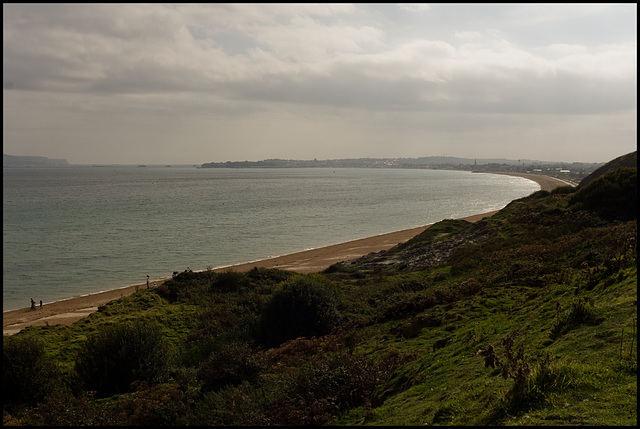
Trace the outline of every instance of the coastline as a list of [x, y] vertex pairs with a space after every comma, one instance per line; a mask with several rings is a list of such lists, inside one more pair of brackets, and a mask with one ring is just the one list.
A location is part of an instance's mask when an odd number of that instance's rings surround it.
[[[432, 224], [383, 234], [281, 256], [214, 269], [217, 272], [229, 270], [244, 272], [256, 267], [261, 268], [275, 268], [303, 273], [320, 272], [336, 262], [358, 258], [369, 253], [388, 249], [412, 238], [422, 232]], [[26, 308], [3, 312], [3, 335], [12, 335], [29, 326], [38, 326], [64, 324], [69, 325], [97, 311], [98, 307], [116, 299], [133, 294], [139, 289], [145, 289], [147, 284], [143, 283], [83, 296], [70, 298], [46, 304], [33, 310]], [[557, 187], [569, 184], [553, 177], [533, 174], [491, 172], [491, 174], [505, 174], [520, 177], [536, 182], [542, 190], [549, 191]], [[475, 222], [499, 212], [495, 211], [461, 218], [470, 222]], [[150, 280], [150, 284], [161, 284], [169, 278]]]

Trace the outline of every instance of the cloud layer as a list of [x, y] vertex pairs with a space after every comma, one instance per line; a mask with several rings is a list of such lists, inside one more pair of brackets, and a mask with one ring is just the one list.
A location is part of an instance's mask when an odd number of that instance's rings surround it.
[[65, 157], [72, 162], [186, 162], [190, 163], [279, 157], [284, 158], [399, 157], [438, 155], [531, 158], [546, 160], [605, 161], [635, 149], [637, 97], [636, 5], [448, 5], [282, 4], [144, 5], [134, 4], [62, 5], [4, 4], [3, 80], [5, 153]]

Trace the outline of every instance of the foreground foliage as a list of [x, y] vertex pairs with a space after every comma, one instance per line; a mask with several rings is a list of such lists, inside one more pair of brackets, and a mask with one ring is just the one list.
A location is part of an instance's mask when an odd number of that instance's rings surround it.
[[85, 390], [94, 391], [101, 397], [128, 392], [132, 383], [139, 382], [154, 384], [166, 381], [169, 367], [169, 352], [159, 327], [149, 322], [138, 321], [109, 326], [92, 335], [83, 343], [79, 352], [75, 367], [80, 383]]
[[[105, 305], [89, 317], [71, 326], [31, 327], [3, 341], [3, 384], [13, 394], [4, 400], [4, 425], [515, 425], [637, 425], [637, 266], [636, 177], [633, 170], [613, 172], [578, 190], [566, 187], [516, 200], [494, 216], [476, 224], [446, 220], [389, 252], [352, 264], [338, 264], [323, 273], [304, 275], [269, 269], [254, 269], [246, 273], [183, 271], [157, 289], [145, 290]], [[420, 252], [435, 256], [429, 261], [420, 258]]]

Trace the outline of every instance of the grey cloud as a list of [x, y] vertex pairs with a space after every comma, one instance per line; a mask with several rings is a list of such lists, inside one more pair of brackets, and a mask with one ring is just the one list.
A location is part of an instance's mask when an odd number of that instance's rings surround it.
[[317, 104], [378, 110], [393, 109], [427, 111], [441, 110], [445, 111], [535, 114], [549, 113], [558, 114], [578, 114], [610, 112], [635, 108], [636, 101], [633, 76], [624, 76], [618, 79], [592, 76], [560, 70], [542, 73], [524, 68], [505, 69], [498, 65], [481, 70], [466, 68], [451, 71], [441, 79], [431, 80], [407, 76], [401, 76], [397, 78], [385, 77], [384, 73], [363, 73], [360, 65], [336, 65], [323, 75], [310, 74], [290, 80], [285, 76], [266, 76], [264, 80], [231, 84], [233, 95], [245, 100], [256, 99], [265, 101], [307, 104]]
[[[358, 43], [380, 42], [381, 36], [363, 26], [353, 30], [344, 25], [333, 27], [321, 46], [313, 46], [326, 26], [305, 17], [293, 26], [283, 25], [267, 28], [264, 19], [255, 28], [246, 23], [247, 33], [231, 30], [214, 31], [201, 23], [190, 27], [185, 15], [169, 7], [154, 5], [16, 5], [5, 8], [5, 35], [3, 73], [14, 89], [80, 93], [151, 94], [162, 92], [205, 94], [232, 99], [341, 106], [368, 109], [446, 110], [539, 113], [550, 110], [556, 113], [584, 113], [632, 108], [636, 102], [629, 89], [634, 86], [635, 72], [613, 79], [588, 70], [560, 71], [542, 74], [535, 63], [551, 62], [501, 40], [502, 32], [490, 31], [477, 40], [480, 44], [468, 44], [457, 48], [443, 41], [425, 40], [392, 46], [378, 46], [375, 55], [358, 51]], [[212, 8], [188, 7], [187, 11], [223, 12], [231, 15], [246, 11], [257, 12], [256, 6], [220, 5]], [[489, 18], [494, 7], [471, 7], [461, 15], [466, 16], [475, 11]], [[427, 15], [443, 13], [439, 6], [427, 11]], [[507, 8], [513, 19], [526, 19]], [[542, 8], [538, 20], [550, 19]], [[329, 51], [339, 48], [343, 39], [342, 52], [338, 55]], [[556, 67], [563, 59], [555, 49]], [[296, 30], [307, 37], [296, 40]], [[522, 60], [534, 62], [530, 65], [520, 64]], [[318, 9], [309, 8], [307, 15], [314, 13]], [[455, 6], [446, 13], [461, 9]]]
[[[307, 141], [309, 128], [336, 141], [355, 141], [351, 156], [374, 142], [380, 150], [395, 136], [417, 150], [425, 139], [461, 148], [465, 138], [488, 144], [506, 134], [511, 139], [523, 133], [553, 142], [578, 136], [581, 141], [596, 141], [596, 136], [614, 135], [635, 145], [635, 122], [629, 123], [637, 106], [637, 58], [635, 14], [635, 7], [599, 5], [597, 11], [590, 6], [457, 5], [434, 4], [422, 12], [410, 12], [394, 4], [321, 5], [257, 4], [79, 4], [4, 4], [3, 82], [7, 144], [30, 144], [39, 140], [37, 129], [65, 128], [55, 139], [61, 142], [82, 136], [82, 143], [94, 140], [82, 133], [110, 129], [122, 122], [121, 139], [133, 142], [142, 131], [162, 140], [164, 135], [153, 128], [168, 130], [175, 124], [174, 137], [193, 128], [193, 140], [206, 141], [209, 134], [251, 147], [251, 139]], [[99, 140], [109, 142], [108, 133]]]

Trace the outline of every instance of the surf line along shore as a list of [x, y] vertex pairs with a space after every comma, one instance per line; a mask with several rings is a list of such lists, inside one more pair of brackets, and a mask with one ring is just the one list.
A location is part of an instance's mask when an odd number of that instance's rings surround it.
[[[277, 257], [217, 269], [213, 271], [231, 270], [245, 272], [255, 267], [262, 268], [275, 268], [303, 273], [319, 272], [340, 261], [355, 259], [370, 253], [389, 249], [397, 244], [405, 242], [424, 231], [429, 225], [423, 226], [379, 235]], [[62, 324], [69, 325], [97, 311], [98, 307], [116, 299], [133, 294], [139, 289], [146, 289], [146, 283], [140, 284], [50, 303], [33, 310], [28, 307], [3, 313], [3, 335], [12, 335], [29, 326], [37, 326]], [[549, 191], [557, 187], [568, 185], [564, 181], [548, 176], [529, 174], [507, 173], [510, 175], [523, 177], [538, 183], [542, 190]], [[497, 212], [493, 211], [486, 213], [469, 216], [462, 219], [472, 222], [478, 221]], [[167, 278], [152, 281], [158, 285], [162, 284]]]

